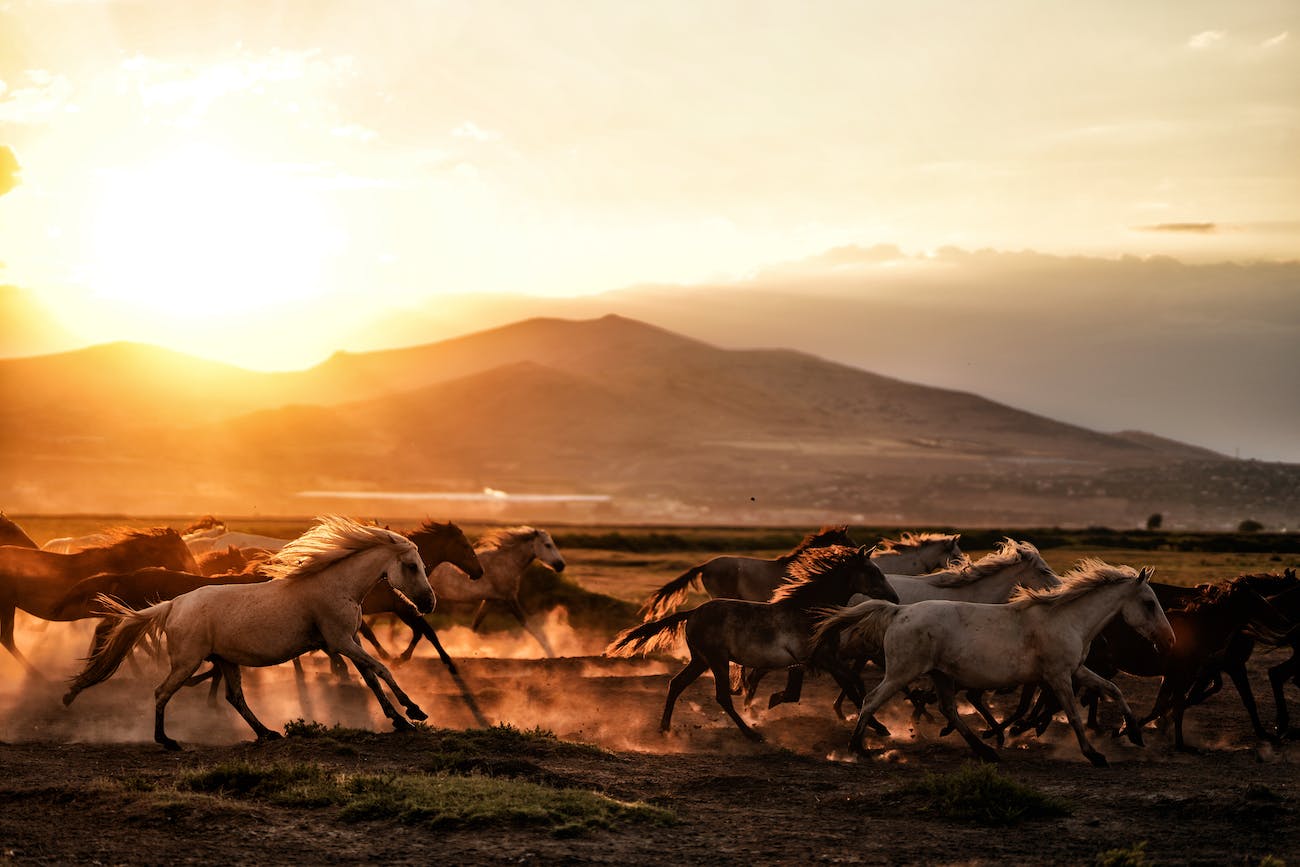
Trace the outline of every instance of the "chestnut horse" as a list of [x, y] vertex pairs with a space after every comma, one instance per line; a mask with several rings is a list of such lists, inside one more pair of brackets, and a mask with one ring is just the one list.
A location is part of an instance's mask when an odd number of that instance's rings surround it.
[[39, 547], [18, 525], [0, 511], [0, 546], [11, 546], [35, 549]]
[[198, 566], [178, 533], [169, 527], [147, 530], [114, 530], [114, 542], [70, 554], [60, 554], [41, 550], [10, 546], [0, 547], [0, 642], [30, 673], [39, 674], [19, 651], [14, 642], [15, 612], [21, 610], [45, 620], [70, 620], [78, 617], [55, 616], [55, 609], [73, 585], [86, 577], [102, 572], [127, 572], [147, 566], [160, 566], [179, 571], [198, 573]]

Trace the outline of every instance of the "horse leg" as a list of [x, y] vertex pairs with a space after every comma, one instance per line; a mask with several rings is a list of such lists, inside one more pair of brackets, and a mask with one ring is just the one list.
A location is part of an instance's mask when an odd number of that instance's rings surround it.
[[413, 632], [413, 637], [407, 648], [398, 658], [402, 661], [408, 661], [421, 638], [426, 638], [434, 647], [442, 662], [453, 675], [458, 673], [454, 662], [441, 644], [435, 631], [418, 611], [412, 606], [408, 608], [403, 605], [403, 610], [398, 612], [398, 616]]
[[[1133, 744], [1140, 746], [1144, 745], [1141, 732], [1141, 727], [1119, 688], [1111, 681], [1103, 678], [1085, 666], [1080, 666], [1075, 673], [1075, 677], [1080, 684], [1094, 689], [1116, 702], [1120, 709], [1125, 721], [1125, 733]], [[1098, 699], [1094, 697], [1093, 706], [1095, 707]]]
[[[1231, 679], [1238, 693], [1251, 721], [1256, 736], [1261, 739], [1270, 740], [1274, 737], [1266, 732], [1259, 715], [1257, 705], [1244, 663], [1234, 658], [1225, 664], [1224, 669]], [[1189, 698], [1188, 704], [1192, 703]]]
[[275, 740], [283, 737], [280, 733], [266, 727], [253, 713], [247, 704], [242, 689], [241, 667], [225, 660], [213, 660], [214, 669], [219, 667], [221, 674], [226, 683], [226, 699], [255, 732], [258, 741]]
[[763, 740], [763, 736], [748, 725], [740, 716], [734, 707], [730, 689], [730, 664], [725, 653], [717, 653], [709, 664], [715, 679], [715, 695], [718, 703], [746, 737], [754, 741], [758, 742]]
[[693, 648], [689, 662], [670, 682], [662, 717], [660, 729], [666, 734], [669, 730], [675, 703], [683, 690], [693, 682], [709, 667], [707, 662], [697, 655]]
[[838, 718], [843, 721], [847, 721], [847, 716], [843, 713], [842, 704], [847, 697], [854, 706], [859, 706], [865, 696], [865, 689], [861, 680], [861, 673], [865, 667], [866, 659], [858, 659], [850, 670], [831, 667], [831, 672], [841, 690], [833, 705], [835, 711]]
[[772, 694], [769, 700], [769, 710], [782, 703], [796, 703], [800, 700], [805, 668], [801, 665], [790, 666], [787, 672], [787, 682], [785, 687], [782, 691]]
[[982, 741], [967, 725], [958, 712], [955, 697], [956, 684], [948, 675], [938, 671], [931, 671], [931, 677], [934, 683], [941, 711], [948, 720], [949, 725], [959, 732], [980, 760], [987, 763], [999, 761], [997, 752]]
[[1065, 713], [1078, 741], [1082, 753], [1097, 767], [1107, 767], [1108, 763], [1105, 757], [1093, 747], [1089, 741], [1083, 722], [1082, 713], [1074, 693], [1072, 680], [1069, 674], [1057, 674], [1046, 681]]
[[370, 643], [379, 658], [385, 660], [391, 659], [386, 650], [380, 643], [368, 623], [363, 619], [360, 624], [359, 631], [360, 636]]
[[472, 631], [478, 631], [486, 615], [488, 600], [484, 599], [480, 604], [473, 618], [471, 626]]
[[1293, 737], [1300, 732], [1293, 733], [1290, 727], [1288, 710], [1284, 693], [1285, 682], [1292, 676], [1293, 672], [1300, 672], [1300, 649], [1296, 649], [1291, 658], [1270, 668], [1268, 674], [1275, 701], [1277, 732], [1280, 737]]
[[744, 703], [746, 708], [751, 705], [760, 683], [769, 671], [765, 669], [746, 669], [742, 667], [740, 680]]
[[886, 669], [885, 678], [867, 695], [859, 709], [859, 716], [850, 740], [849, 749], [861, 752], [866, 751], [863, 745], [866, 729], [870, 726], [876, 734], [882, 737], [888, 737], [890, 733], [888, 729], [874, 717], [874, 713], [890, 698], [905, 687], [911, 679], [892, 678]]
[[[1199, 749], [1186, 743], [1183, 736], [1183, 719], [1186, 708], [1186, 695], [1187, 683], [1180, 678], [1171, 693], [1172, 699], [1172, 711], [1175, 733], [1175, 749], [1180, 752], [1199, 753]], [[1167, 680], [1173, 679], [1167, 676]]]
[[980, 733], [982, 737], [986, 738], [991, 736], [996, 738], [998, 747], [1001, 748], [1004, 744], [1004, 737], [1003, 732], [998, 721], [985, 700], [983, 690], [967, 690], [965, 694], [966, 699], [979, 714], [988, 726], [986, 730]]
[[[548, 658], [554, 658], [555, 654], [544, 633], [539, 629], [530, 623], [529, 619], [516, 598], [506, 600], [511, 612], [524, 628], [538, 641]], [[729, 686], [730, 682], [729, 677], [723, 680]]]
[[20, 664], [24, 666], [28, 674], [40, 680], [46, 679], [24, 656], [17, 648], [14, 639], [16, 608], [14, 603], [0, 603], [0, 642]]
[[383, 680], [406, 710], [408, 716], [415, 720], [424, 720], [428, 717], [413, 700], [398, 686], [389, 669], [380, 662], [367, 654], [352, 636], [350, 641], [337, 648], [337, 653], [351, 660], [378, 700], [385, 713], [397, 729], [409, 729], [413, 727], [409, 721], [400, 716], [384, 694], [379, 679]]
[[166, 678], [155, 690], [155, 741], [168, 750], [176, 751], [181, 749], [180, 744], [168, 736], [165, 731], [165, 707], [174, 694], [194, 673], [203, 660], [201, 659], [179, 662], [173, 658], [171, 670]]

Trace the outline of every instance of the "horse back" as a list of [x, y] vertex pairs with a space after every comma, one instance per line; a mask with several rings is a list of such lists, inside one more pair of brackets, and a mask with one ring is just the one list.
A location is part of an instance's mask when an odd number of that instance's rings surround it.
[[701, 583], [707, 593], [714, 599], [727, 599], [766, 602], [786, 578], [785, 566], [780, 561], [740, 556], [720, 556], [706, 562], [701, 568]]

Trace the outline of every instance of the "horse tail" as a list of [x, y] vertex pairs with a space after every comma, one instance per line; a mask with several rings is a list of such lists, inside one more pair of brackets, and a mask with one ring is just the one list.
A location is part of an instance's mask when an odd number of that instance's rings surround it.
[[857, 604], [838, 608], [820, 609], [815, 613], [827, 615], [816, 626], [809, 643], [809, 664], [815, 668], [826, 668], [818, 660], [836, 659], [841, 656], [841, 649], [846, 638], [863, 647], [870, 653], [882, 647], [885, 632], [902, 607], [886, 600], [869, 599]]
[[693, 567], [661, 587], [645, 602], [641, 609], [644, 614], [643, 621], [648, 622], [653, 619], [661, 618], [675, 610], [684, 600], [693, 585], [698, 589], [702, 589], [702, 579], [704, 564]]
[[696, 608], [690, 611], [677, 613], [630, 628], [619, 634], [603, 651], [603, 655], [611, 657], [629, 657], [637, 653], [649, 653], [673, 643], [684, 629], [689, 617]]
[[101, 594], [95, 600], [106, 609], [106, 619], [112, 621], [113, 625], [106, 640], [87, 660], [86, 668], [70, 680], [69, 692], [63, 697], [63, 703], [68, 706], [80, 692], [110, 677], [118, 668], [129, 652], [147, 635], [158, 635], [173, 604], [171, 600], [137, 611], [126, 606], [107, 596]]

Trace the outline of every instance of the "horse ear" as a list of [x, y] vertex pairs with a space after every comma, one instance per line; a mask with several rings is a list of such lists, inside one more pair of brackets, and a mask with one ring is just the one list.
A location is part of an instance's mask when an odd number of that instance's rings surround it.
[[858, 553], [866, 558], [870, 558], [875, 553], [877, 546], [873, 545], [869, 547], [864, 544], [858, 549]]
[[1138, 575], [1138, 579], [1139, 583], [1148, 583], [1153, 575], [1154, 571], [1153, 567], [1142, 567]]

